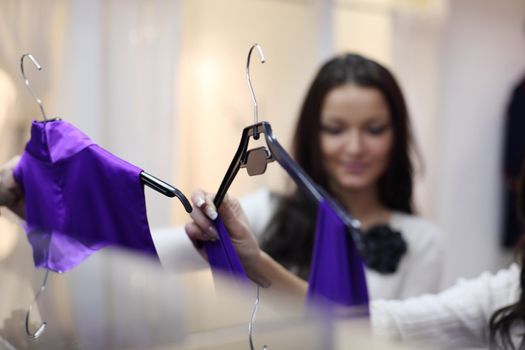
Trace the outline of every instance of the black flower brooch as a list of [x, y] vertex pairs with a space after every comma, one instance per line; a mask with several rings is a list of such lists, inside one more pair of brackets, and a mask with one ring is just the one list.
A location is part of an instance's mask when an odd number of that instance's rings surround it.
[[392, 230], [388, 225], [380, 225], [369, 228], [363, 236], [364, 252], [364, 258], [366, 266], [383, 274], [391, 274], [395, 272], [403, 255], [407, 252], [407, 244], [399, 231]]

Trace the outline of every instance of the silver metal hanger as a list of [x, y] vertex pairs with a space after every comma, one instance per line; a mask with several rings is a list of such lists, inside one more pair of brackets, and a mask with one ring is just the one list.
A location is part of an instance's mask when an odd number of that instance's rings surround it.
[[[41, 336], [43, 333], [47, 324], [46, 322], [41, 323], [37, 328], [35, 332], [31, 332], [29, 328], [29, 323], [31, 311], [34, 305], [37, 301], [39, 297], [45, 290], [49, 273], [49, 270], [46, 270], [44, 278], [42, 284], [39, 289], [35, 296], [26, 313], [25, 328], [27, 335], [35, 339]], [[25, 73], [24, 66], [24, 61], [27, 56], [39, 71], [42, 70], [42, 67], [37, 61], [32, 54], [26, 53], [21, 56], [20, 62], [20, 66], [21, 74], [25, 84], [33, 97], [39, 106], [40, 110], [43, 117], [44, 121], [48, 121], [47, 115], [44, 109], [41, 99], [35, 94], [30, 85], [29, 79], [27, 77]]]
[[30, 305], [26, 313], [25, 326], [26, 334], [32, 338], [36, 339], [42, 335], [45, 329], [47, 324], [46, 322], [42, 322], [37, 328], [35, 332], [31, 332], [29, 328], [29, 326], [30, 314], [34, 304], [36, 304], [37, 301], [39, 297], [44, 291], [46, 286], [49, 273], [49, 270], [47, 269], [41, 286], [37, 293], [36, 294], [33, 301]]
[[[249, 340], [250, 350], [254, 350], [255, 349], [253, 343], [253, 326], [255, 318], [258, 308], [260, 297], [260, 286], [261, 285], [257, 284], [256, 289], [256, 299], [252, 313], [248, 327], [249, 335]], [[268, 349], [267, 345], [263, 345], [263, 350], [267, 350]]]
[[[258, 123], [258, 107], [257, 102], [251, 81], [250, 72], [251, 55], [254, 48], [256, 48], [259, 54], [259, 58], [261, 63], [265, 63], [266, 61], [262, 48], [257, 42], [251, 46], [247, 57], [246, 68], [246, 75], [248, 86], [252, 100], [253, 104], [254, 121], [254, 125]], [[253, 131], [254, 135], [254, 139], [258, 139], [260, 135], [256, 127]]]
[[258, 124], [258, 107], [257, 102], [251, 81], [250, 73], [250, 69], [251, 55], [254, 48], [256, 48], [259, 54], [260, 61], [261, 63], [265, 63], [266, 61], [262, 48], [258, 43], [255, 43], [250, 49], [247, 58], [246, 69], [246, 73], [247, 81], [249, 89], [253, 103], [254, 111], [254, 124]]
[[[250, 69], [251, 55], [254, 48], [256, 48], [259, 54], [260, 62], [264, 64], [266, 60], [261, 46], [256, 42], [250, 49], [247, 57], [246, 70], [246, 76], [249, 89], [253, 104], [254, 114], [254, 124], [258, 124], [258, 107], [256, 98], [251, 81], [250, 73]], [[251, 317], [248, 325], [249, 339], [250, 350], [254, 350], [253, 339], [253, 326], [255, 318], [257, 312], [260, 299], [260, 286], [261, 285], [257, 284], [256, 289], [256, 298], [253, 309]], [[258, 138], [258, 132], [257, 128], [254, 128], [254, 138]], [[263, 345], [263, 350], [267, 350], [269, 348], [265, 345]], [[264, 160], [264, 164], [266, 164], [266, 160]]]
[[35, 94], [30, 85], [29, 80], [25, 74], [24, 65], [24, 59], [27, 57], [32, 61], [35, 66], [39, 71], [42, 70], [42, 66], [35, 59], [32, 54], [26, 53], [27, 54], [23, 54], [21, 58], [20, 63], [21, 74], [25, 84], [29, 90], [31, 94], [38, 104], [42, 114], [44, 121], [48, 121], [48, 119], [43, 106], [41, 99]]

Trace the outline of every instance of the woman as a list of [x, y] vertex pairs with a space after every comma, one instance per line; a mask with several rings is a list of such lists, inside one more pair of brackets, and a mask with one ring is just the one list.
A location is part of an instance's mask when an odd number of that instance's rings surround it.
[[[371, 298], [401, 299], [425, 293], [438, 291], [443, 261], [441, 237], [437, 227], [414, 215], [412, 200], [413, 188], [413, 166], [410, 157], [412, 142], [408, 112], [402, 93], [395, 79], [387, 69], [374, 61], [359, 55], [345, 54], [331, 59], [322, 66], [309, 88], [300, 113], [294, 137], [292, 154], [297, 162], [313, 180], [333, 196], [362, 224], [365, 242], [370, 250], [366, 258], [367, 269], [366, 274]], [[299, 190], [288, 196], [272, 201], [267, 193], [258, 195], [258, 199], [243, 207], [248, 214], [249, 220], [263, 250], [288, 269], [304, 279], [308, 279], [316, 217], [316, 207]], [[261, 227], [261, 217], [272, 216], [264, 211], [274, 212], [267, 228]]]

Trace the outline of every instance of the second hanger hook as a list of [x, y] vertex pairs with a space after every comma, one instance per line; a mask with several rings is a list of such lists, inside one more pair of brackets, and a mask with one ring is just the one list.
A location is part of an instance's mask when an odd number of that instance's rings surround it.
[[42, 284], [39, 289], [35, 296], [33, 301], [30, 305], [26, 313], [25, 323], [26, 333], [29, 336], [34, 339], [39, 338], [43, 333], [46, 327], [47, 323], [43, 322], [38, 326], [35, 332], [31, 332], [29, 328], [30, 318], [31, 313], [33, 306], [37, 302], [39, 297], [44, 291], [46, 287], [47, 282], [49, 273], [49, 270], [46, 270], [44, 278]]
[[256, 99], [252, 85], [250, 75], [250, 65], [251, 55], [254, 48], [257, 48], [257, 50], [259, 54], [260, 62], [263, 63], [266, 61], [264, 55], [262, 48], [258, 43], [255, 43], [250, 49], [247, 57], [246, 70], [246, 75], [249, 88], [254, 108], [254, 124], [258, 124], [258, 108]]
[[[255, 350], [255, 348], [253, 342], [253, 326], [255, 318], [257, 312], [260, 299], [260, 286], [258, 283], [256, 286], [256, 298], [252, 312], [252, 313], [248, 327], [249, 336], [249, 340], [250, 350]], [[268, 349], [267, 345], [263, 345], [263, 350], [268, 350]]]
[[42, 67], [31, 54], [27, 53], [22, 55], [20, 63], [21, 74], [23, 78], [25, 84], [29, 90], [31, 94], [38, 104], [40, 108], [43, 117], [46, 122], [48, 119], [44, 109], [43, 106], [41, 99], [35, 94], [30, 85], [29, 80], [26, 76], [25, 74], [24, 67], [24, 60], [27, 56], [32, 62], [39, 71], [43, 68]]

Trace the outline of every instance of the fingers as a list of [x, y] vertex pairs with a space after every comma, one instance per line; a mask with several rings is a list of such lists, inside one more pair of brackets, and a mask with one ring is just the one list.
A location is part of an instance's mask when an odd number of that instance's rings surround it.
[[228, 229], [231, 238], [243, 239], [250, 234], [248, 222], [238, 200], [225, 195], [218, 212], [213, 202], [213, 194], [201, 190], [197, 190], [192, 193], [191, 199], [194, 205], [194, 210], [190, 215], [195, 225], [190, 225], [188, 234], [192, 233], [195, 239], [206, 240], [219, 239], [218, 233], [213, 222], [218, 216], [219, 212], [224, 223]]
[[204, 246], [204, 237], [202, 232], [198, 226], [195, 223], [191, 222], [185, 225], [185, 230], [193, 245], [200, 255], [206, 260], [207, 260], [206, 251], [205, 253]]
[[202, 212], [194, 210], [196, 213], [191, 214], [193, 221], [185, 225], [186, 232], [191, 239], [195, 239], [207, 241], [208, 240], [214, 241], [219, 239], [218, 233], [213, 223], [203, 216]]
[[239, 201], [235, 198], [231, 197], [226, 194], [221, 204], [219, 210], [220, 215], [221, 213], [221, 217], [224, 216], [238, 215], [240, 210], [240, 205]]
[[198, 225], [193, 222], [188, 222], [184, 227], [185, 230], [188, 236], [192, 241], [199, 240], [209, 240], [208, 236]]
[[225, 196], [224, 200], [219, 209], [219, 212], [223, 221], [229, 232], [231, 237], [241, 239], [247, 235], [251, 235], [248, 221], [242, 208], [239, 201], [236, 199], [231, 197]]
[[[210, 213], [213, 207], [213, 203], [211, 201], [211, 196], [207, 196], [203, 191], [195, 191], [191, 197], [194, 205], [194, 209], [190, 215], [193, 221], [185, 226], [188, 236], [193, 239], [204, 240], [218, 240], [219, 236], [214, 224], [210, 217], [211, 216], [204, 213]], [[215, 219], [218, 215], [215, 211]], [[208, 210], [204, 209], [208, 207]]]
[[201, 190], [197, 190], [192, 193], [191, 199], [194, 205], [202, 210], [206, 215], [206, 216], [212, 220], [215, 220], [218, 216], [217, 210], [214, 205], [213, 200], [212, 194], [205, 192]]

